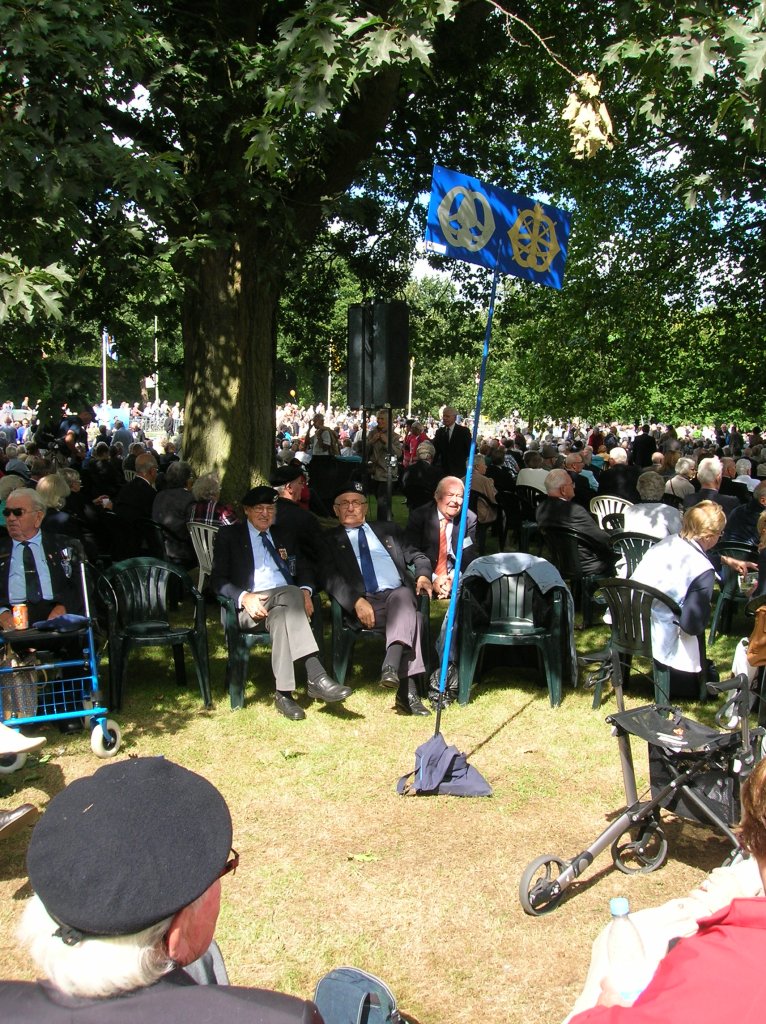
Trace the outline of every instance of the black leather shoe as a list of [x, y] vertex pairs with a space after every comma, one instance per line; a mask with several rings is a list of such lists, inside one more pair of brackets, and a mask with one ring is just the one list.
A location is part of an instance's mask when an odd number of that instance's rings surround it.
[[304, 711], [288, 693], [277, 692], [275, 696], [275, 706], [277, 711], [282, 715], [290, 720], [295, 721], [303, 720], [306, 716]]
[[416, 693], [410, 693], [403, 695], [397, 693], [395, 704], [395, 708], [400, 714], [419, 716], [431, 716], [430, 710], [425, 707]]
[[340, 702], [346, 699], [353, 692], [351, 688], [347, 686], [339, 684], [325, 673], [308, 682], [307, 691], [309, 696], [314, 699], [327, 703]]
[[381, 672], [380, 685], [386, 688], [392, 689], [398, 687], [400, 683], [399, 675], [397, 669], [390, 665], [384, 665]]
[[58, 728], [61, 733], [67, 735], [77, 733], [83, 731], [84, 727], [82, 718], [76, 718], [78, 719], [61, 720], [58, 724]]
[[11, 811], [0, 811], [0, 835], [4, 838], [9, 836], [18, 831], [26, 825], [31, 823], [37, 813], [36, 809], [33, 805], [26, 803]]

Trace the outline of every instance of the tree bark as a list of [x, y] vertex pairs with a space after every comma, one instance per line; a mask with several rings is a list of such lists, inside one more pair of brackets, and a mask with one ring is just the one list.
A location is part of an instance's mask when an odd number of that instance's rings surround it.
[[184, 452], [197, 473], [216, 471], [221, 481], [223, 498], [239, 501], [251, 486], [268, 479], [273, 464], [274, 410], [275, 321], [279, 287], [270, 275], [259, 272], [257, 241], [239, 236], [228, 247], [207, 250], [200, 256], [189, 277], [184, 299], [183, 322], [186, 392], [184, 438]]

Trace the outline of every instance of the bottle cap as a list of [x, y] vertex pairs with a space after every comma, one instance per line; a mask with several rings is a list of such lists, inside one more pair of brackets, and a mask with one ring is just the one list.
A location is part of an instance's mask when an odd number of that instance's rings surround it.
[[623, 897], [616, 897], [611, 899], [609, 904], [611, 916], [616, 917], [625, 916], [629, 914], [629, 902], [627, 898]]

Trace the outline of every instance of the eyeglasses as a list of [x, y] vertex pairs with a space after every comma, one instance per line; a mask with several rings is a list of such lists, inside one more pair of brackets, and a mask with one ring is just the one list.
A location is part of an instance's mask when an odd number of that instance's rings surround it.
[[221, 871], [219, 876], [221, 878], [230, 873], [235, 874], [238, 866], [240, 858], [238, 852], [232, 847], [231, 852], [232, 856], [226, 863]]
[[336, 507], [343, 509], [349, 509], [362, 508], [366, 504], [366, 500], [352, 500], [350, 501], [340, 501], [336, 503]]
[[6, 518], [12, 516], [16, 517], [20, 517], [25, 514], [32, 512], [33, 510], [16, 507], [9, 507], [5, 506], [7, 507], [3, 510], [3, 514]]

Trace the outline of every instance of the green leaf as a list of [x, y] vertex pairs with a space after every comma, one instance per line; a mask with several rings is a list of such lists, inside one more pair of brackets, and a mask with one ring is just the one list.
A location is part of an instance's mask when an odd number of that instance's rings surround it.
[[744, 68], [744, 77], [746, 81], [759, 81], [762, 77], [766, 68], [766, 37], [759, 36], [744, 48], [737, 61]]
[[[694, 85], [699, 85], [705, 77], [714, 76], [715, 72], [712, 61], [720, 55], [720, 50], [713, 39], [707, 38], [701, 41], [691, 41], [684, 39], [681, 46], [676, 46], [671, 61], [671, 67], [678, 68], [683, 68], [688, 71]], [[675, 37], [674, 42], [678, 41], [681, 37]]]

